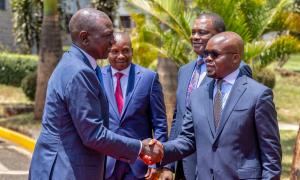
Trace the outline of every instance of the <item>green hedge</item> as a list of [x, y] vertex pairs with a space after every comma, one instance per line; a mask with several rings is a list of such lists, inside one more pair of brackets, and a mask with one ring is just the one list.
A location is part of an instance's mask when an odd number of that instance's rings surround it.
[[272, 89], [275, 87], [276, 78], [275, 73], [271, 70], [265, 68], [260, 71], [255, 73], [254, 78], [255, 79], [259, 82]]
[[28, 75], [24, 77], [21, 83], [21, 87], [25, 95], [32, 101], [34, 101], [35, 97], [36, 87], [37, 75], [36, 71], [29, 73]]
[[12, 54], [8, 53], [0, 52], [0, 84], [4, 84], [16, 86], [20, 86], [22, 79], [27, 75], [35, 71], [37, 67], [38, 57], [39, 56], [33, 55], [28, 55]]

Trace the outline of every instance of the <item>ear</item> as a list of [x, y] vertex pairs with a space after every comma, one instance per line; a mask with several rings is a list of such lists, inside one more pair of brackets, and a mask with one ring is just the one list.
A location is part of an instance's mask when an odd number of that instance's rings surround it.
[[234, 63], [232, 64], [238, 64], [239, 66], [241, 59], [241, 58], [240, 54], [233, 54], [233, 58], [232, 56], [233, 60], [232, 62]]
[[79, 36], [80, 40], [83, 45], [88, 45], [88, 38], [87, 38], [88, 36], [88, 32], [84, 31], [81, 31], [79, 34]]

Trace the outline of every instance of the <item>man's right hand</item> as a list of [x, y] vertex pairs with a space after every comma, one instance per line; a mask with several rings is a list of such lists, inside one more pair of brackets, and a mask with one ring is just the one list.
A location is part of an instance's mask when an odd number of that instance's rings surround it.
[[150, 165], [157, 163], [161, 161], [163, 157], [163, 145], [158, 141], [154, 139], [146, 139], [142, 141], [142, 147], [141, 152], [139, 156], [144, 162], [145, 164]]

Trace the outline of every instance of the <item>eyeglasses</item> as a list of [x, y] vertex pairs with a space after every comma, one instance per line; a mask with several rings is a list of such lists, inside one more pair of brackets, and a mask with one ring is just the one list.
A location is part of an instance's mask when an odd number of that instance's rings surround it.
[[204, 53], [204, 58], [207, 58], [209, 56], [213, 59], [215, 59], [221, 55], [228, 54], [238, 54], [235, 52], [227, 52], [222, 54], [215, 51], [214, 50], [210, 51], [205, 50]]

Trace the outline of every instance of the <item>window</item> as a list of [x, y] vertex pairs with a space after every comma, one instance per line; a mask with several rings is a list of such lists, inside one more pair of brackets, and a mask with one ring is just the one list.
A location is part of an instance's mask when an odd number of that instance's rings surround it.
[[5, 0], [0, 0], [0, 10], [5, 10]]
[[130, 16], [120, 16], [121, 26], [121, 27], [126, 28], [131, 28], [131, 21]]

